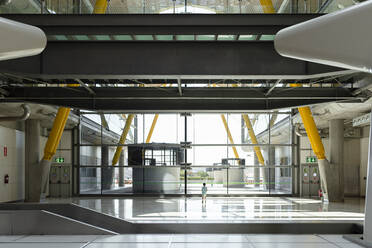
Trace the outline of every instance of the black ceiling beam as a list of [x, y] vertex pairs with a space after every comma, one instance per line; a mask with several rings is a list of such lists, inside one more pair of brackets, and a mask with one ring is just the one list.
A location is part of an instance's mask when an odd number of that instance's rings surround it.
[[0, 62], [0, 72], [9, 72], [42, 78], [59, 79], [120, 79], [147, 78], [142, 76], [147, 76], [154, 79], [174, 79], [178, 76], [192, 76], [199, 79], [218, 79], [220, 75], [226, 79], [235, 79], [239, 77], [243, 79], [265, 79], [270, 77], [286, 79], [300, 79], [302, 75], [308, 76], [338, 72], [342, 73], [343, 69], [313, 63], [282, 57], [275, 51], [273, 42], [268, 41], [236, 42], [213, 41], [209, 42], [119, 42], [115, 41], [99, 42], [80, 42], [76, 41], [70, 42], [57, 41], [49, 42], [42, 55]]
[[321, 16], [321, 14], [222, 14], [216, 15], [194, 14], [179, 14], [175, 15], [171, 14], [120, 14], [98, 15], [76, 15], [70, 14], [66, 15], [60, 14], [56, 15], [34, 14], [2, 14], [0, 16], [9, 19], [40, 27], [46, 34], [53, 35], [70, 35], [83, 34], [88, 35], [143, 34], [150, 34], [154, 35], [167, 34], [237, 34], [241, 35], [260, 34], [275, 34], [280, 30], [289, 26]]
[[[231, 99], [213, 100], [215, 99], [207, 100], [184, 99], [176, 100], [123, 100], [107, 99], [73, 100], [73, 101], [66, 99], [57, 100], [47, 99], [42, 99], [23, 101], [15, 101], [9, 100], [6, 102], [26, 102], [38, 104], [43, 104], [76, 108], [81, 110], [104, 111], [117, 111], [138, 113], [143, 112], [159, 113], [162, 112], [170, 112], [174, 113], [179, 112], [235, 112], [258, 111], [262, 111], [297, 107], [324, 103], [335, 102], [334, 99], [325, 99], [304, 99], [300, 100], [296, 99], [293, 100], [289, 99], [259, 99], [241, 99], [235, 100]], [[345, 102], [350, 100], [339, 100], [339, 102]], [[352, 100], [351, 102], [361, 102]], [[4, 102], [2, 99], [0, 102]]]
[[83, 89], [79, 88], [53, 87], [33, 87], [17, 88], [8, 87], [9, 96], [0, 100], [3, 102], [31, 102], [43, 104], [49, 104], [91, 110], [122, 111], [136, 112], [147, 111], [161, 112], [200, 111], [232, 111], [267, 110], [300, 106], [335, 101], [359, 101], [360, 99], [352, 96], [349, 90], [342, 88], [277, 88], [271, 91], [270, 97], [266, 97], [265, 94], [269, 88], [204, 88], [192, 87], [182, 88], [182, 96], [179, 95], [178, 88], [165, 88], [161, 89], [137, 87], [135, 88], [123, 87], [119, 88], [105, 87], [91, 87], [95, 93], [94, 97]]
[[[266, 93], [270, 88], [268, 87], [262, 87], [258, 88], [254, 87], [188, 87], [182, 88], [183, 92], [183, 97], [179, 96], [177, 87], [165, 87], [161, 88], [147, 87], [90, 87], [95, 93], [95, 99], [117, 98], [121, 99], [146, 98], [152, 99], [169, 98], [195, 98], [204, 99], [208, 98], [221, 99], [239, 99], [237, 98], [251, 99], [255, 98], [262, 99], [285, 98], [283, 99], [324, 98], [345, 99], [354, 98], [350, 90], [340, 87], [284, 87], [278, 87], [273, 89], [267, 98]], [[30, 98], [43, 98], [58, 99], [63, 98], [67, 99], [82, 98], [91, 98], [91, 95], [83, 87], [6, 87], [7, 91], [10, 92], [10, 97], [27, 99]]]

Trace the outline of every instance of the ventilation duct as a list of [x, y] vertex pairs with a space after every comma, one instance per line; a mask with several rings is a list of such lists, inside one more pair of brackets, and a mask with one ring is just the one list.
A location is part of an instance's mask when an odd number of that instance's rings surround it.
[[22, 106], [24, 112], [21, 116], [7, 117], [0, 117], [0, 122], [11, 121], [23, 121], [27, 120], [30, 116], [31, 112], [29, 105], [25, 104], [21, 105], [21, 108]]

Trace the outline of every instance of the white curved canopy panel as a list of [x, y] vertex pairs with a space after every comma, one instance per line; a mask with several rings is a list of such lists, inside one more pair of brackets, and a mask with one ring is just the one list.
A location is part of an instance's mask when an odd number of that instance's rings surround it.
[[36, 55], [42, 52], [46, 46], [47, 40], [46, 36], [42, 30], [36, 27], [3, 18], [0, 17], [0, 61], [3, 60], [11, 59], [30, 56]]
[[330, 14], [280, 30], [277, 34], [274, 41], [277, 52], [283, 56], [324, 64], [358, 70], [366, 72], [372, 73], [372, 0], [370, 0], [341, 11]]

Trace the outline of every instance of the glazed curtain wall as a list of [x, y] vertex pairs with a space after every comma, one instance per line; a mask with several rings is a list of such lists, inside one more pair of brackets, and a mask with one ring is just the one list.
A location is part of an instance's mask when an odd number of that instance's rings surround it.
[[[182, 194], [195, 195], [199, 194], [203, 183], [207, 184], [209, 195], [255, 195], [292, 194], [293, 171], [295, 164], [292, 160], [293, 148], [290, 112], [275, 113], [267, 113], [247, 114], [252, 126], [257, 143], [253, 143], [242, 114], [194, 114], [190, 115], [174, 114], [159, 114], [151, 139], [149, 143], [162, 143], [178, 145], [186, 153], [181, 163], [170, 166], [166, 163], [149, 166], [144, 164], [140, 166], [128, 163], [128, 144], [145, 144], [156, 114], [137, 114], [133, 121], [118, 164], [113, 167], [112, 160], [118, 146], [118, 142], [128, 114], [106, 114], [105, 118], [109, 125], [106, 129], [101, 126], [101, 115], [85, 113], [81, 118], [89, 121], [90, 125], [82, 123], [79, 133], [80, 140], [74, 144], [78, 150], [79, 158], [75, 166], [78, 171], [79, 194], [146, 194], [150, 193], [161, 194]], [[151, 192], [134, 190], [134, 184], [138, 183], [139, 178], [134, 175], [139, 169], [145, 171], [141, 177], [143, 187], [149, 189], [159, 189]], [[158, 161], [163, 156], [169, 156], [169, 151], [154, 151], [154, 157]], [[225, 119], [230, 137], [224, 124], [223, 119]], [[258, 158], [261, 152], [263, 160]]]

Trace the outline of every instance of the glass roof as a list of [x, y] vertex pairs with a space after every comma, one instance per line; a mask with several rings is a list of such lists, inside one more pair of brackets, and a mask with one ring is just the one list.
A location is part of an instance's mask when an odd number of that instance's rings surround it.
[[[264, 8], [261, 4], [260, 0], [110, 0], [106, 13], [107, 14], [174, 14], [188, 13], [203, 14], [238, 13], [246, 14], [261, 13], [265, 13]], [[276, 13], [331, 13], [348, 7], [358, 3], [358, 1], [350, 0], [319, 0], [315, 2], [303, 0], [298, 0], [296, 9], [290, 9], [290, 1], [278, 0], [271, 0]], [[0, 5], [0, 14], [5, 13], [23, 13], [34, 14], [42, 12], [39, 0], [12, 0], [9, 4]], [[42, 13], [55, 14], [70, 14], [77, 13], [74, 9], [74, 4], [78, 1], [72, 0], [45, 0], [46, 6]], [[80, 12], [83, 14], [92, 14], [96, 0], [81, 0], [81, 5]]]
[[122, 35], [48, 35], [48, 40], [54, 40], [63, 41], [67, 40], [88, 41], [108, 41], [112, 40], [123, 41], [182, 41], [252, 41], [259, 40], [270, 41], [274, 40], [275, 35], [216, 35], [212, 34], [208, 35], [191, 35], [193, 34], [185, 35], [134, 35], [124, 34]]
[[[262, 7], [259, 0], [186, 0], [175, 0], [177, 1], [169, 0], [110, 0], [108, 11], [110, 13], [164, 13], [168, 14], [177, 13], [175, 14], [184, 13], [202, 13], [206, 14], [225, 13], [263, 13]], [[273, 2], [274, 8], [278, 9], [284, 0], [272, 0]], [[90, 0], [92, 4], [96, 0]]]

